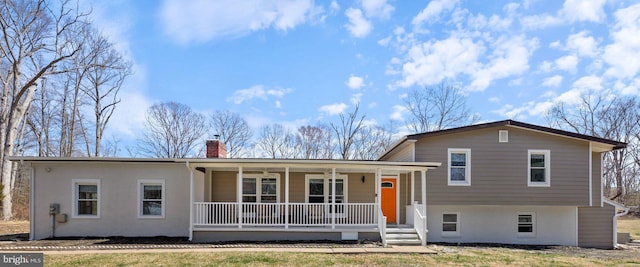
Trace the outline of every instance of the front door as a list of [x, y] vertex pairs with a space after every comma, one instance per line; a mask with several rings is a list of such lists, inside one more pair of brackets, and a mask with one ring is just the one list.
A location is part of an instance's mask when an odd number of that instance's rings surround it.
[[397, 214], [396, 205], [397, 197], [396, 192], [397, 180], [394, 178], [381, 178], [381, 206], [383, 214], [387, 217], [387, 223], [397, 223], [396, 212]]

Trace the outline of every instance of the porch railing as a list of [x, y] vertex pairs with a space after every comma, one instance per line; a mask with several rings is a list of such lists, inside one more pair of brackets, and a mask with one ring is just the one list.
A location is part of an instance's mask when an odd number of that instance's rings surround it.
[[381, 239], [383, 246], [385, 246], [387, 245], [386, 238], [386, 224], [387, 219], [384, 215], [382, 211], [382, 209], [378, 209], [378, 216], [380, 219], [378, 222], [378, 228], [380, 233]]
[[414, 220], [414, 228], [416, 231], [421, 241], [423, 246], [426, 245], [426, 227], [425, 227], [427, 223], [426, 218], [426, 216], [422, 214], [422, 204], [418, 205], [419, 204], [414, 204], [413, 218]]
[[[288, 203], [289, 217], [285, 216], [287, 207], [286, 203], [250, 203], [222, 202], [194, 202], [193, 226], [238, 226], [242, 225], [251, 226], [329, 226], [333, 225], [342, 226], [378, 226], [378, 206], [374, 203], [335, 203], [335, 224], [333, 224], [334, 205], [327, 203]], [[241, 210], [242, 217], [237, 216]]]

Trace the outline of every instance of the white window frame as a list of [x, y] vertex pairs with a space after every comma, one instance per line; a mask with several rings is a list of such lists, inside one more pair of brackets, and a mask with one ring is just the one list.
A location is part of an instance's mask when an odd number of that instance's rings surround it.
[[[99, 219], [101, 215], [101, 192], [100, 179], [72, 179], [72, 218], [95, 219]], [[96, 215], [84, 215], [78, 214], [78, 204], [79, 198], [78, 185], [96, 185], [97, 189], [97, 206]]]
[[[551, 165], [550, 150], [533, 149], [529, 149], [527, 159], [527, 185], [530, 187], [550, 187], [550, 181], [551, 177], [550, 173]], [[545, 178], [545, 182], [536, 182], [532, 181], [531, 172], [531, 155], [544, 155], [545, 161], [544, 160]]]
[[[536, 216], [535, 212], [522, 212], [517, 214], [516, 219], [516, 232], [519, 237], [532, 237], [536, 236]], [[531, 216], [532, 232], [519, 232], [519, 227], [521, 223], [519, 221], [519, 217], [521, 216]]]
[[[499, 143], [508, 143], [508, 142], [509, 136], [508, 138], [509, 131], [507, 130], [499, 130]], [[504, 139], [502, 138], [504, 135]]]
[[[327, 209], [329, 208], [329, 204], [331, 204], [330, 190], [332, 178], [330, 173], [329, 177], [322, 174], [305, 174], [305, 203], [309, 203], [309, 183], [310, 179], [323, 179], [324, 183], [323, 188], [324, 204], [327, 204]], [[340, 174], [336, 173], [336, 180], [343, 179], [343, 189], [344, 201], [341, 203], [348, 203], [348, 175], [344, 174]], [[345, 212], [337, 212], [336, 215], [342, 215], [346, 216]], [[328, 210], [326, 211], [327, 216], [333, 213]], [[336, 204], [341, 204], [340, 202]]]
[[[440, 223], [441, 228], [441, 232], [442, 236], [460, 236], [461, 228], [460, 230], [461, 225], [461, 221], [460, 212], [442, 212], [441, 219], [441, 225]], [[451, 222], [444, 222], [444, 217], [445, 215], [449, 215], [452, 214], [456, 215], [456, 221], [455, 223], [456, 227], [456, 231], [444, 231], [444, 227], [443, 227], [445, 223], [451, 224]]]
[[[137, 217], [140, 219], [165, 219], [166, 201], [166, 194], [165, 179], [139, 179], [137, 185], [138, 198], [137, 205], [137, 209], [138, 213]], [[143, 215], [143, 201], [145, 201], [144, 196], [143, 187], [145, 185], [160, 185], [162, 190], [161, 195], [161, 215]]]
[[[447, 176], [448, 186], [471, 186], [471, 149], [465, 148], [448, 148], [447, 159], [448, 163], [447, 170]], [[452, 181], [451, 178], [451, 167], [452, 169], [451, 155], [455, 153], [456, 154], [465, 153], [465, 164], [466, 162], [465, 171], [465, 181]]]
[[[242, 179], [248, 178], [251, 179], [256, 179], [256, 202], [245, 202], [248, 203], [262, 203], [261, 199], [262, 195], [261, 187], [262, 185], [262, 179], [265, 178], [270, 179], [275, 178], [276, 182], [276, 203], [280, 203], [280, 174], [278, 173], [243, 173]], [[243, 198], [245, 195], [243, 191]], [[245, 203], [244, 199], [242, 203]]]

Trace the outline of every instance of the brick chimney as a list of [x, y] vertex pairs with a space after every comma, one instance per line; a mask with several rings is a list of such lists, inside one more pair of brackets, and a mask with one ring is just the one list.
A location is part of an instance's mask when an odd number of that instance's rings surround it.
[[227, 153], [225, 144], [220, 141], [219, 139], [219, 135], [215, 135], [215, 138], [212, 140], [207, 140], [206, 143], [206, 158], [226, 158]]

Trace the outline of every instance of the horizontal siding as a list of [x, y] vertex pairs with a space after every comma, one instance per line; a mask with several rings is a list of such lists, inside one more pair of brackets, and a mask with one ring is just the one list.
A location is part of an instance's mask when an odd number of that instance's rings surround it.
[[[427, 172], [427, 189], [428, 203], [435, 205], [545, 205], [568, 206], [587, 206], [589, 199], [588, 187], [589, 167], [589, 147], [587, 142], [510, 127], [495, 127], [459, 133], [422, 138], [416, 144], [416, 161], [441, 162], [443, 166]], [[448, 148], [471, 148], [471, 186], [447, 186], [447, 152]], [[551, 151], [551, 187], [527, 187], [527, 165], [529, 149], [542, 149]], [[498, 130], [509, 130], [509, 143], [498, 143]]]
[[592, 152], [592, 182], [593, 202], [593, 206], [600, 206], [601, 202], [602, 195], [601, 188], [602, 190], [601, 163], [601, 153]]
[[405, 147], [394, 153], [384, 158], [386, 159], [383, 160], [388, 161], [405, 162], [409, 162], [413, 161], [413, 150], [414, 144], [410, 144]]
[[[348, 203], [371, 203], [375, 202], [375, 174], [371, 173], [348, 173], [347, 198]], [[211, 201], [216, 202], [236, 202], [237, 182], [237, 172], [231, 172], [213, 171], [211, 174]], [[290, 203], [305, 203], [305, 173], [295, 172], [289, 173]], [[280, 202], [285, 202], [285, 194], [286, 182], [284, 173], [280, 173]], [[364, 175], [365, 181], [361, 182]]]
[[605, 203], [603, 207], [578, 207], [578, 232], [579, 236], [578, 241], [578, 245], [582, 247], [611, 248], [613, 247], [613, 217], [615, 214], [615, 207]]

